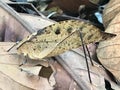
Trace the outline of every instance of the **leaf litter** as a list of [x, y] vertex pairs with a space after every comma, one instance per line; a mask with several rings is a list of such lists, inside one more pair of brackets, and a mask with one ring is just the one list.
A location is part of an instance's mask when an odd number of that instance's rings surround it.
[[[59, 32], [56, 32], [57, 35]], [[74, 31], [74, 30], [73, 29], [73, 31]], [[69, 36], [68, 35], [68, 37], [69, 37]], [[45, 80], [44, 79], [44, 81], [45, 81]], [[43, 86], [44, 88], [44, 85]]]

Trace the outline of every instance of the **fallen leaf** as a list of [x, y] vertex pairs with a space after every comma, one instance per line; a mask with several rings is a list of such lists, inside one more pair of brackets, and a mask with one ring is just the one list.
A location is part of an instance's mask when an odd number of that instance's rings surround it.
[[119, 66], [120, 58], [120, 53], [119, 49], [120, 47], [119, 43], [120, 45], [120, 39], [119, 41], [120, 37], [120, 29], [119, 31], [120, 25], [119, 27], [120, 23], [119, 24], [120, 20], [120, 13], [118, 13], [115, 18], [111, 21], [106, 30], [106, 32], [112, 33], [116, 33], [114, 34], [118, 35], [114, 38], [110, 40], [106, 41], [100, 43], [98, 48], [97, 51], [97, 55], [100, 61], [104, 66], [106, 68], [115, 76], [118, 81], [119, 84], [120, 81], [120, 64]]
[[[2, 72], [0, 72], [0, 90], [19, 90], [17, 89], [22, 90], [34, 90], [30, 88], [20, 84], [16, 82], [8, 76]], [[6, 85], [7, 85], [7, 86], [6, 87]]]
[[103, 23], [106, 29], [107, 27], [112, 20], [113, 18], [114, 20], [114, 18], [120, 11], [120, 4], [119, 6], [120, 1], [118, 0], [110, 0], [108, 4], [106, 5], [104, 10], [103, 13]]

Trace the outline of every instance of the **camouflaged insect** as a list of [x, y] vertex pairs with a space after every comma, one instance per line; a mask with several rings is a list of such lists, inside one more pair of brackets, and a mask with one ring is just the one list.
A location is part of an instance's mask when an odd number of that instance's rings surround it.
[[62, 21], [54, 24], [47, 27], [42, 30], [40, 30], [36, 33], [34, 33], [26, 38], [24, 39], [18, 44], [17, 49], [19, 53], [23, 53], [26, 57], [27, 54], [31, 59], [40, 59], [44, 58], [58, 55], [68, 50], [80, 47], [82, 45], [80, 37], [80, 33], [78, 32], [81, 32], [83, 38], [84, 44], [90, 44], [88, 43], [98, 42], [104, 40], [109, 39], [115, 36], [114, 34], [106, 33], [101, 31], [97, 28], [89, 23], [83, 22], [84, 21], [74, 20], [68, 20], [66, 21]]

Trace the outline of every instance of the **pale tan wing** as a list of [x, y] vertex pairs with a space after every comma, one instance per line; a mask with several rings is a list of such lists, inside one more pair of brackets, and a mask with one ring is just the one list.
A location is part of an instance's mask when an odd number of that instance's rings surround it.
[[73, 31], [73, 32], [61, 41], [58, 43], [57, 43], [53, 46], [43, 50], [42, 52], [41, 50], [41, 53], [39, 55], [40, 58], [44, 58], [48, 56], [48, 55], [53, 56], [59, 53], [58, 51], [58, 53], [54, 53], [54, 55], [49, 54], [52, 53], [57, 47], [57, 46], [63, 42], [65, 41], [63, 40], [65, 40], [70, 37], [70, 36], [76, 32], [76, 30]]

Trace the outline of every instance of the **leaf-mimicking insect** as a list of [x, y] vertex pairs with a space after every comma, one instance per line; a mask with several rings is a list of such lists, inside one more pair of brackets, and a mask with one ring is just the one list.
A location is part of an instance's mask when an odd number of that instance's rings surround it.
[[40, 59], [44, 58], [58, 55], [68, 50], [80, 47], [82, 45], [80, 37], [80, 33], [81, 33], [83, 40], [84, 44], [90, 44], [88, 43], [98, 42], [100, 41], [109, 39], [115, 36], [115, 34], [112, 34], [104, 32], [98, 29], [98, 28], [91, 24], [83, 21], [77, 20], [69, 20], [65, 21], [62, 21], [54, 24], [47, 27], [42, 30], [38, 30], [40, 31], [34, 33], [21, 41], [20, 42], [17, 46], [17, 49], [19, 53], [23, 53], [26, 57], [27, 54], [31, 59]]

